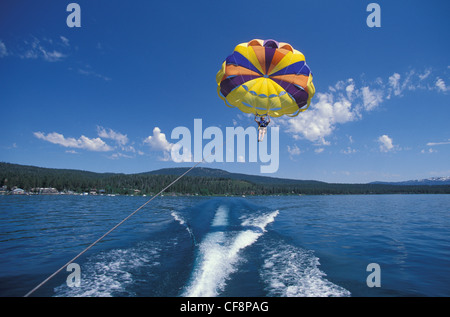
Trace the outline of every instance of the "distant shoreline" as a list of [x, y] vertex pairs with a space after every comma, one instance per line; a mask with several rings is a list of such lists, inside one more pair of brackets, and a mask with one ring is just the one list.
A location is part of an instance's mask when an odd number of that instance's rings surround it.
[[[362, 184], [328, 183], [319, 181], [286, 179], [265, 176], [231, 173], [220, 169], [204, 168], [199, 167], [193, 170], [166, 190], [164, 195], [189, 196], [233, 196], [314, 195], [357, 195], [380, 194], [450, 194], [450, 184], [435, 185], [431, 184], [425, 185], [421, 184], [407, 185], [381, 182]], [[136, 174], [97, 173], [75, 170], [45, 168], [7, 163], [0, 163], [0, 195], [93, 195], [150, 196], [154, 195], [185, 172], [188, 168], [172, 168]]]
[[[274, 197], [291, 197], [295, 196], [299, 197], [308, 196], [366, 196], [389, 195], [446, 195], [450, 193], [416, 193], [412, 192], [408, 193], [400, 193], [366, 193], [360, 194], [266, 194], [244, 195], [234, 195], [216, 194], [204, 195], [173, 193], [159, 195], [159, 197], [220, 197], [241, 198]], [[5, 196], [45, 196], [49, 197], [54, 196], [70, 196], [93, 197], [132, 197], [142, 198], [144, 197], [151, 198], [155, 195], [130, 195], [114, 194], [96, 195], [92, 195], [81, 193], [67, 194], [63, 193], [53, 194], [32, 194], [28, 193], [24, 194], [10, 194], [0, 193], [0, 197]]]

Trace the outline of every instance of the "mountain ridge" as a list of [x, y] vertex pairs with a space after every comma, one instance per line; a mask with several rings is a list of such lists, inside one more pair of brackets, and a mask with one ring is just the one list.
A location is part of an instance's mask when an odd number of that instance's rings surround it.
[[[225, 170], [212, 168], [201, 167], [197, 167], [191, 171], [188, 175], [194, 177], [214, 177], [235, 179], [240, 180], [244, 180], [259, 184], [263, 184], [270, 181], [274, 184], [326, 184], [326, 182], [319, 181], [315, 180], [303, 180], [291, 179], [267, 176], [255, 175], [240, 173], [229, 172]], [[147, 172], [138, 174], [161, 175], [180, 175], [188, 170], [189, 168], [180, 167], [178, 168], [165, 168]]]
[[[376, 181], [365, 183], [333, 183], [316, 180], [307, 180], [283, 178], [279, 177], [265, 176], [231, 172], [222, 169], [203, 167], [197, 167], [191, 171], [186, 175], [193, 177], [202, 177], [225, 178], [248, 181], [258, 184], [264, 184], [268, 182], [275, 184], [284, 184], [288, 185], [303, 184], [358, 184], [365, 185], [369, 184], [396, 185], [450, 185], [450, 176], [433, 177], [424, 179], [416, 180], [397, 181], [393, 182], [387, 181]], [[131, 173], [130, 174], [114, 172], [97, 172], [75, 169], [69, 169], [42, 167], [30, 165], [26, 165], [4, 162], [0, 162], [0, 169], [5, 168], [17, 168], [23, 171], [42, 171], [58, 173], [82, 173], [86, 175], [106, 177], [113, 176], [151, 175], [174, 175], [179, 176], [191, 168], [185, 167], [164, 168], [145, 172]]]
[[372, 182], [369, 184], [380, 184], [401, 185], [427, 185], [431, 186], [436, 185], [450, 185], [450, 176], [445, 176], [447, 177], [433, 177], [424, 179], [414, 180], [400, 181], [394, 182], [378, 181]]

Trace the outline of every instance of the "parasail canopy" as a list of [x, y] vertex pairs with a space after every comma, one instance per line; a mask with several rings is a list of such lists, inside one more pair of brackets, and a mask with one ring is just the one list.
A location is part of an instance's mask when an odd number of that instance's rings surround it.
[[289, 44], [272, 40], [266, 40], [254, 39], [247, 43], [237, 45], [232, 54], [227, 57], [223, 63], [221, 69], [216, 76], [218, 87], [218, 94], [227, 106], [238, 109], [245, 113], [251, 113], [257, 115], [263, 115], [267, 114], [273, 117], [278, 117], [283, 115], [294, 116], [307, 109], [315, 92], [310, 69], [306, 63], [304, 55]]

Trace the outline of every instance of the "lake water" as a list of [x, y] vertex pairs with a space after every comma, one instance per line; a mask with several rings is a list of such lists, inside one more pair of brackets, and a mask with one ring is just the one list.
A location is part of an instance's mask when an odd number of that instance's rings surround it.
[[[65, 280], [70, 273], [64, 270], [33, 294], [33, 296], [232, 296], [285, 297], [310, 296], [450, 296], [450, 195], [345, 195], [339, 196], [295, 196], [273, 197], [158, 197], [91, 249], [75, 261], [81, 268], [81, 287], [68, 287]], [[0, 296], [23, 296], [146, 201], [150, 197], [102, 196], [0, 196]], [[380, 287], [369, 287], [366, 281], [371, 272], [366, 269], [370, 263], [379, 264]]]

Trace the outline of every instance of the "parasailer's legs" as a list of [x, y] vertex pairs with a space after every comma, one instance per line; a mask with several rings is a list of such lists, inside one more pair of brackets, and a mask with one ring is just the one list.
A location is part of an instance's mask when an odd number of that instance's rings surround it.
[[258, 130], [259, 131], [258, 142], [262, 142], [267, 130], [267, 128], [265, 127], [259, 127]]

